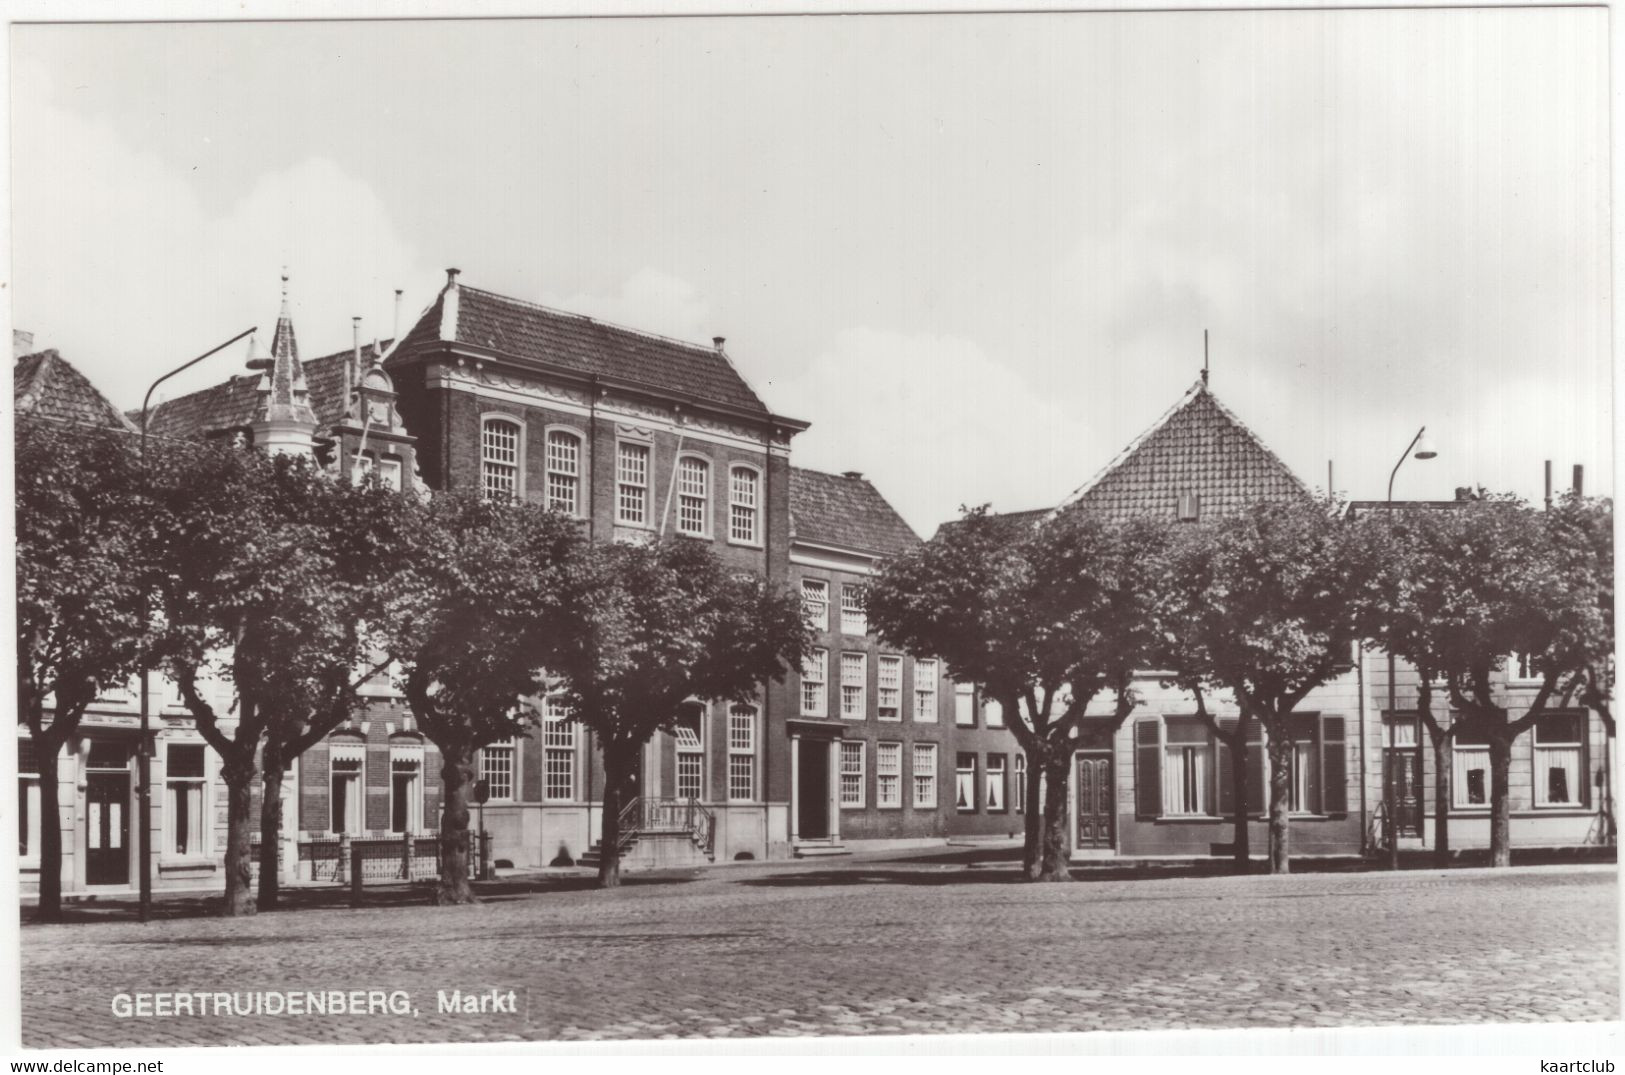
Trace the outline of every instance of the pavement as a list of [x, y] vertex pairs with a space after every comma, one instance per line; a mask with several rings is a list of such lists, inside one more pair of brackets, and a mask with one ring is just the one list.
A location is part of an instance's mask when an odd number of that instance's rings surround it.
[[1617, 870], [1612, 864], [1231, 876], [1200, 870], [1078, 869], [1076, 884], [1022, 884], [1005, 851], [936, 852], [631, 875], [620, 890], [596, 891], [585, 876], [518, 876], [482, 885], [479, 905], [429, 907], [422, 887], [368, 891], [368, 907], [351, 911], [334, 891], [291, 892], [289, 909], [231, 921], [213, 916], [209, 899], [162, 899], [153, 924], [129, 922], [128, 907], [77, 905], [70, 923], [22, 929], [23, 1044], [38, 1047], [614, 1039], [1600, 1021], [1620, 1018]]

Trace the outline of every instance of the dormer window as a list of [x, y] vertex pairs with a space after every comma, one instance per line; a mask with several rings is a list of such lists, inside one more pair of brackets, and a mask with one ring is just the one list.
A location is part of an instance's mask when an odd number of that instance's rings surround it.
[[1200, 496], [1196, 493], [1181, 493], [1178, 498], [1178, 519], [1182, 522], [1193, 522], [1198, 521], [1200, 513]]

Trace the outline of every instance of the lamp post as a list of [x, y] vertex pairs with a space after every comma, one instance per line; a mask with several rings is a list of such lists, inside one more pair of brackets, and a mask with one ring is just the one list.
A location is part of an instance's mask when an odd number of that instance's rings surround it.
[[[152, 882], [150, 845], [151, 817], [150, 762], [152, 750], [150, 727], [150, 703], [149, 698], [150, 670], [144, 661], [140, 674], [140, 737], [138, 753], [138, 883], [139, 887], [138, 920], [142, 923], [149, 922], [151, 913]], [[151, 396], [159, 384], [255, 332], [256, 327], [245, 331], [162, 375], [149, 386], [143, 400], [140, 424], [140, 461], [143, 485], [147, 480], [146, 451]], [[145, 625], [149, 616], [144, 597], [142, 621]]]
[[[1390, 650], [1387, 657], [1388, 703], [1387, 707], [1388, 745], [1382, 768], [1384, 783], [1385, 835], [1389, 858], [1389, 868], [1396, 871], [1399, 867], [1399, 836], [1395, 780], [1390, 768], [1397, 757], [1396, 684], [1396, 663], [1394, 655]], [[1417, 432], [1392, 469], [1387, 487], [1386, 506], [1391, 530], [1393, 525], [1393, 484], [1398, 471], [1408, 457], [1427, 461], [1437, 456], [1437, 450], [1426, 436], [1426, 427], [1422, 426]]]

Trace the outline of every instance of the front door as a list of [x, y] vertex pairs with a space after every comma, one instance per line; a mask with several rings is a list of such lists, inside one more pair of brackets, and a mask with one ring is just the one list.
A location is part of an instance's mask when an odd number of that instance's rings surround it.
[[1386, 776], [1390, 783], [1391, 796], [1384, 801], [1394, 803], [1398, 835], [1421, 837], [1423, 831], [1421, 793], [1422, 785], [1421, 756], [1413, 747], [1384, 748]]
[[1112, 848], [1112, 799], [1111, 758], [1107, 755], [1080, 755], [1077, 760], [1077, 831], [1076, 848], [1080, 850]]
[[90, 885], [127, 885], [129, 881], [129, 854], [128, 845], [129, 823], [130, 777], [128, 773], [88, 773], [87, 777], [86, 856], [86, 883]]
[[800, 742], [797, 778], [798, 836], [803, 839], [822, 839], [830, 836], [829, 801], [829, 742], [804, 738]]

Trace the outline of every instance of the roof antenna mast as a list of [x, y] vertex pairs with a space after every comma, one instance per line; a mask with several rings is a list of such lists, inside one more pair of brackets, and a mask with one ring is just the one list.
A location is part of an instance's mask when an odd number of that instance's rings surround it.
[[1202, 381], [1205, 387], [1208, 383], [1209, 379], [1208, 333], [1208, 330], [1204, 327], [1204, 363], [1202, 371]]

